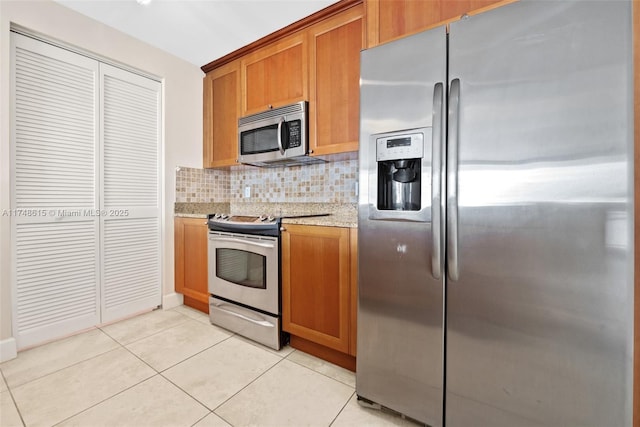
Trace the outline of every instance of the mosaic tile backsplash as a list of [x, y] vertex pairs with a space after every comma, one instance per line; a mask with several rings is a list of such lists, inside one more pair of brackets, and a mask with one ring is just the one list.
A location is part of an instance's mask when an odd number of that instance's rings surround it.
[[204, 169], [180, 167], [176, 168], [176, 202], [181, 203], [200, 203], [223, 202], [229, 202], [230, 186], [230, 179], [228, 171]]
[[[355, 189], [358, 176], [358, 159], [318, 164], [271, 169], [246, 166], [238, 166], [229, 171], [189, 168], [178, 168], [176, 175], [176, 202], [207, 203], [213, 202], [256, 203], [307, 203], [311, 202], [332, 203], [357, 203]], [[250, 188], [250, 198], [244, 197], [246, 187]]]

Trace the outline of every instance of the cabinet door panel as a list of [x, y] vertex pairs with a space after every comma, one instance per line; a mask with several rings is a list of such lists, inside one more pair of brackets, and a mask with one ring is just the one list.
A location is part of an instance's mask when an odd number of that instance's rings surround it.
[[194, 218], [176, 218], [174, 222], [175, 226], [175, 290], [185, 296], [185, 304], [202, 311], [208, 311], [208, 295], [207, 256], [208, 230], [204, 219]]
[[430, 25], [440, 21], [440, 0], [425, 0], [421, 1], [409, 0], [379, 0], [379, 42], [382, 43], [405, 35], [414, 33], [424, 29]]
[[353, 151], [358, 149], [360, 53], [364, 46], [363, 37], [363, 7], [359, 5], [310, 29], [310, 56], [311, 60], [310, 75], [310, 113], [311, 117], [310, 134], [311, 148], [316, 155]]
[[501, 0], [459, 0], [457, 1], [442, 1], [440, 10], [441, 20], [456, 18], [466, 13], [472, 12], [498, 2]]
[[282, 237], [283, 275], [283, 328], [292, 334], [346, 353], [349, 351], [349, 305], [350, 297], [349, 230], [344, 228], [287, 225]]
[[456, 19], [467, 13], [474, 13], [486, 7], [500, 3], [507, 3], [514, 0], [398, 0], [368, 0], [367, 5], [367, 16], [368, 46], [371, 47], [400, 37], [419, 32], [440, 24], [444, 21]]
[[284, 105], [307, 99], [307, 57], [304, 44], [303, 34], [299, 34], [250, 54], [242, 60], [243, 84], [243, 92], [244, 96], [242, 112], [243, 116], [265, 110], [269, 108]]
[[204, 167], [224, 167], [236, 164], [237, 156], [237, 121], [240, 114], [240, 75], [239, 62], [234, 62], [212, 71], [205, 76], [203, 83], [203, 147]]

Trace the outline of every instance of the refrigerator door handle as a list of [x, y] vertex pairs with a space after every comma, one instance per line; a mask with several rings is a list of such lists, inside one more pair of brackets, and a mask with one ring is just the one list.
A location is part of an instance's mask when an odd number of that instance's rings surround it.
[[448, 117], [449, 129], [449, 137], [447, 151], [447, 258], [447, 266], [449, 279], [456, 282], [459, 278], [458, 249], [458, 155], [459, 133], [460, 79], [452, 79], [450, 89]]
[[442, 277], [443, 262], [442, 251], [442, 222], [443, 212], [441, 200], [442, 196], [442, 151], [444, 147], [444, 96], [443, 83], [439, 82], [434, 86], [433, 103], [432, 149], [432, 202], [431, 206], [432, 214], [432, 228], [433, 232], [432, 247], [432, 275], [436, 280]]

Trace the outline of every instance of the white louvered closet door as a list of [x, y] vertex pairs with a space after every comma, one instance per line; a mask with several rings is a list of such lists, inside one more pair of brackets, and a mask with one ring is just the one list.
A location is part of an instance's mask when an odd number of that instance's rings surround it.
[[12, 112], [12, 246], [12, 281], [14, 334], [19, 349], [93, 326], [99, 322], [99, 222], [93, 214], [98, 207], [97, 186], [98, 106], [98, 62], [38, 41], [12, 33]]
[[161, 86], [159, 82], [104, 64], [100, 64], [102, 122], [101, 127], [102, 172], [101, 206], [105, 215], [101, 217], [102, 243], [102, 321], [107, 322], [140, 311], [159, 306], [161, 301], [160, 185], [159, 180]]

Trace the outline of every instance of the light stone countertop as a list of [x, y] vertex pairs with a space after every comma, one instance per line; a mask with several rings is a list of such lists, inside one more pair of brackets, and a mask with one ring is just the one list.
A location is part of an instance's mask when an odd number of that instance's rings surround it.
[[206, 218], [209, 213], [226, 213], [236, 215], [261, 215], [284, 216], [306, 215], [329, 214], [324, 216], [301, 218], [283, 218], [283, 224], [293, 224], [327, 226], [357, 228], [357, 205], [353, 203], [341, 204], [321, 203], [233, 203], [175, 203], [175, 217], [198, 218]]

